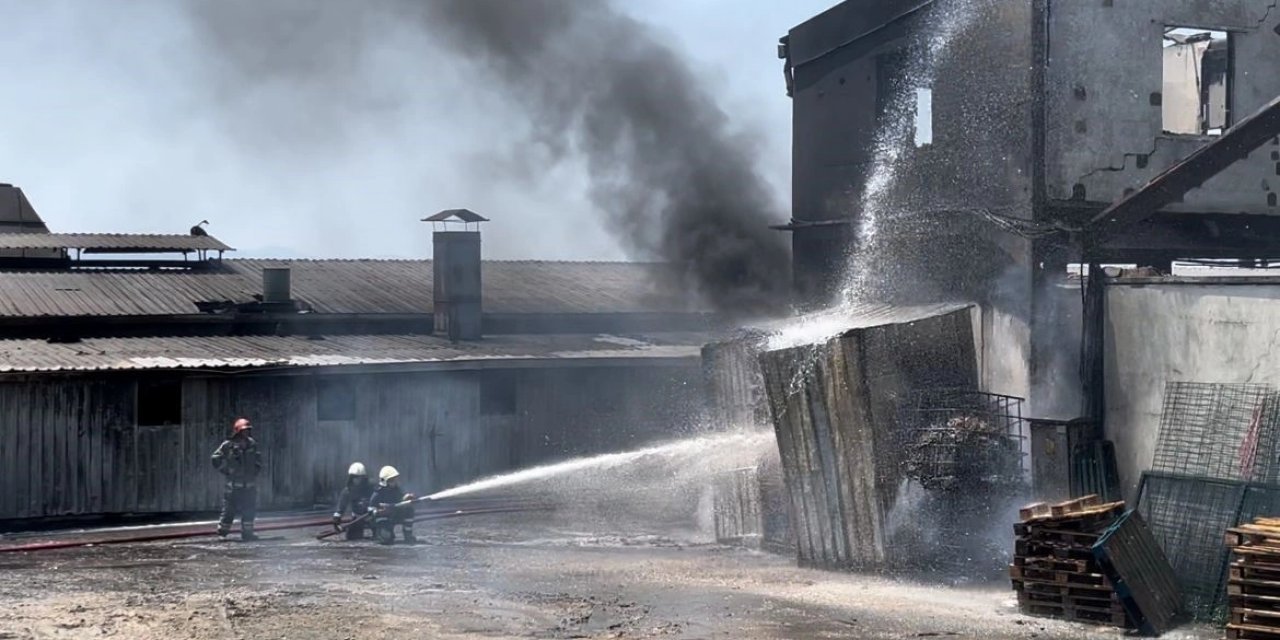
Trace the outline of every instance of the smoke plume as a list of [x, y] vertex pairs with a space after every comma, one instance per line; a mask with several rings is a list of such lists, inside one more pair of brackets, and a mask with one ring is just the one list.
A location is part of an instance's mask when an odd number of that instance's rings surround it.
[[[498, 96], [485, 133], [503, 131], [515, 150], [484, 148], [486, 180], [548, 181], [551, 165], [578, 164], [586, 171], [588, 199], [632, 258], [672, 264], [676, 281], [723, 311], [752, 312], [775, 308], [788, 287], [789, 258], [784, 235], [767, 228], [782, 217], [770, 190], [755, 168], [755, 140], [737, 132], [687, 64], [648, 27], [601, 0], [380, 0], [351, 12], [349, 3], [283, 0], [266, 3], [233, 0], [219, 3], [188, 2], [186, 12], [196, 28], [197, 39], [211, 52], [209, 72], [215, 101], [225, 114], [229, 133], [267, 155], [312, 147], [312, 155], [376, 126], [379, 108], [390, 119], [410, 112], [383, 83], [388, 70], [378, 65], [388, 45], [416, 36], [447, 57], [424, 57], [418, 67], [401, 70], [404, 83], [430, 82], [463, 70], [469, 93]], [[511, 123], [510, 111], [528, 123]], [[474, 95], [450, 98], [475, 103]]]
[[641, 24], [606, 3], [577, 0], [436, 0], [423, 4], [425, 24], [459, 54], [493, 76], [528, 113], [542, 149], [558, 157], [575, 150], [586, 160], [592, 201], [640, 256], [661, 258], [682, 268], [684, 278], [723, 310], [756, 310], [776, 303], [787, 286], [788, 258], [782, 235], [767, 228], [775, 213], [769, 192], [754, 167], [752, 140], [734, 134], [726, 117], [678, 55]]

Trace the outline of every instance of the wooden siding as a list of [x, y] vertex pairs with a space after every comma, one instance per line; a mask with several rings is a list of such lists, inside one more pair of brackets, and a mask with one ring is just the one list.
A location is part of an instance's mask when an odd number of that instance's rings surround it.
[[[219, 508], [222, 484], [209, 459], [236, 416], [249, 416], [267, 461], [259, 492], [261, 509], [328, 504], [338, 491], [348, 465], [359, 459], [374, 473], [388, 463], [401, 470], [406, 488], [423, 494], [515, 468], [583, 454], [624, 449], [677, 434], [703, 409], [696, 364], [661, 366], [525, 369], [502, 372], [515, 379], [515, 412], [481, 411], [480, 388], [485, 371], [354, 374], [309, 372], [286, 375], [188, 375], [182, 378], [182, 424], [136, 427], [134, 413], [135, 375], [123, 374], [34, 376], [0, 383], [0, 519], [78, 515], [210, 511]], [[321, 421], [316, 412], [317, 377], [351, 383], [356, 401], [354, 421]]]
[[747, 335], [735, 340], [706, 345], [702, 351], [704, 379], [707, 389], [708, 408], [713, 425], [722, 430], [750, 428], [769, 425], [769, 411], [759, 359], [761, 335]]
[[932, 387], [974, 388], [978, 379], [970, 311], [966, 310], [908, 323], [883, 325], [852, 331], [824, 343], [763, 353], [760, 358], [780, 451], [798, 556], [803, 564], [833, 568], [864, 568], [884, 566], [893, 560], [885, 526], [886, 514], [892, 507], [903, 478], [897, 436], [902, 400], [914, 390]]

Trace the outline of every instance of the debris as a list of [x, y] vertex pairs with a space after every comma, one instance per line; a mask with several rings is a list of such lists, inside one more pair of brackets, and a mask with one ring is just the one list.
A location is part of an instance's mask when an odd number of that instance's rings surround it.
[[1027, 615], [1129, 628], [1133, 626], [1110, 581], [1103, 573], [1092, 552], [1093, 545], [1120, 516], [1124, 508], [1124, 502], [1101, 504], [1096, 495], [1084, 497], [1052, 505], [1034, 504], [1019, 511], [1030, 516], [1013, 526], [1016, 535], [1014, 564], [1009, 567], [1012, 585], [1017, 594], [1020, 610]]
[[952, 491], [999, 483], [1016, 470], [1020, 454], [1019, 445], [1002, 426], [972, 415], [950, 417], [946, 422], [920, 430], [908, 448], [905, 474], [926, 489]]

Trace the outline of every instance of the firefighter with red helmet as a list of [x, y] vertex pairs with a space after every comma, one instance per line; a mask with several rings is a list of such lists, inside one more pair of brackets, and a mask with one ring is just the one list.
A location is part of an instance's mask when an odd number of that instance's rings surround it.
[[221, 516], [217, 530], [219, 536], [224, 537], [228, 534], [235, 518], [239, 516], [241, 523], [241, 539], [248, 541], [258, 539], [253, 530], [256, 513], [256, 480], [262, 469], [262, 459], [255, 441], [251, 436], [252, 426], [248, 419], [241, 417], [234, 422], [232, 437], [223, 442], [212, 455], [213, 466], [226, 478]]

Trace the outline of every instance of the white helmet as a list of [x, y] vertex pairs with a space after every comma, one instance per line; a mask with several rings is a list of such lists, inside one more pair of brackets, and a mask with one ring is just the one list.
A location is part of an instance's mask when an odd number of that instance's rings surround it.
[[365, 466], [360, 462], [353, 462], [348, 469], [348, 475], [352, 476], [367, 477], [367, 472]]
[[394, 479], [398, 478], [400, 474], [394, 467], [389, 465], [384, 467], [380, 470], [379, 477], [380, 481], [385, 484]]

